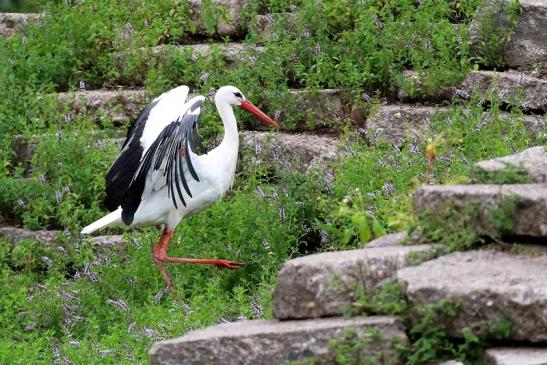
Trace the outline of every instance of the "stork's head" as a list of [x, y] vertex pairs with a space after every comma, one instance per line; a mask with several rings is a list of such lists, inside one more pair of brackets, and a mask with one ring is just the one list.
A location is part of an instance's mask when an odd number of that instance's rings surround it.
[[265, 123], [274, 127], [278, 127], [278, 124], [268, 116], [252, 103], [246, 99], [242, 92], [237, 88], [233, 86], [223, 86], [216, 92], [215, 99], [216, 103], [220, 102], [227, 103], [233, 106], [238, 106], [250, 113], [254, 115], [259, 119]]

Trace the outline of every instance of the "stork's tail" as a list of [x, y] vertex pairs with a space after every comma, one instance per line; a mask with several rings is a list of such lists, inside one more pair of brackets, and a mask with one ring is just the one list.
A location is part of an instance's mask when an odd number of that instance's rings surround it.
[[122, 211], [121, 207], [116, 210], [87, 226], [82, 229], [81, 234], [90, 234], [102, 228], [114, 226], [121, 223], [121, 215]]

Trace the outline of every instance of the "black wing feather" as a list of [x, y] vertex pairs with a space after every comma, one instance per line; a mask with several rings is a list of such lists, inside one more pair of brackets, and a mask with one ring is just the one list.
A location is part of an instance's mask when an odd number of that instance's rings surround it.
[[177, 197], [184, 206], [186, 206], [181, 184], [188, 195], [192, 197], [183, 168], [187, 167], [190, 174], [197, 182], [199, 178], [194, 168], [188, 151], [194, 151], [199, 140], [196, 135], [198, 114], [191, 113], [203, 104], [203, 100], [196, 100], [186, 113], [180, 118], [165, 127], [147, 151], [132, 178], [129, 188], [125, 194], [121, 203], [122, 209], [122, 220], [127, 226], [132, 223], [134, 215], [140, 204], [145, 185], [146, 177], [150, 172], [158, 170], [165, 162], [165, 170], [163, 174], [166, 178], [166, 183], [168, 191], [168, 195], [177, 209]]
[[126, 138], [122, 147], [122, 151], [109, 170], [106, 177], [106, 196], [103, 202], [104, 206], [112, 212], [120, 206], [124, 196], [127, 191], [138, 168], [143, 154], [143, 149], [140, 143], [144, 128], [151, 111], [159, 101], [155, 100], [148, 105], [139, 115], [132, 125], [128, 128], [128, 132]]

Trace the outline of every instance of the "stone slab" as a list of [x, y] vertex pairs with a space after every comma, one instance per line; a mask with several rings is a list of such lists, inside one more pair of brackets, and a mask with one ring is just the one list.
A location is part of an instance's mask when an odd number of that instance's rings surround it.
[[547, 147], [541, 146], [535, 146], [527, 149], [519, 153], [508, 156], [496, 158], [479, 162], [475, 166], [475, 176], [484, 178], [488, 178], [501, 173], [508, 168], [515, 168], [520, 170], [527, 175], [530, 181], [528, 182], [543, 183], [547, 183]]
[[[243, 321], [219, 325], [191, 332], [181, 337], [156, 343], [149, 352], [150, 365], [178, 364], [183, 365], [212, 364], [235, 365], [253, 365], [257, 364], [280, 365], [293, 361], [315, 360], [314, 364], [335, 364], [333, 351], [329, 346], [329, 340], [340, 338], [345, 331], [354, 331], [356, 338], [371, 342], [361, 350], [361, 358], [381, 358], [386, 365], [399, 364], [393, 340], [397, 340], [401, 343], [406, 343], [407, 339], [399, 319], [395, 317], [374, 316], [374, 317], [333, 318], [301, 321], [289, 321], [261, 320]], [[374, 336], [375, 332], [382, 336]]]
[[133, 90], [129, 89], [123, 89], [119, 90], [97, 90], [81, 91], [58, 93], [59, 106], [66, 109], [69, 120], [78, 115], [87, 115], [94, 119], [98, 120], [102, 117], [106, 117], [118, 125], [124, 124], [123, 122], [137, 117], [141, 111], [152, 98], [148, 96], [144, 90], [137, 89]]
[[547, 110], [547, 80], [532, 76], [521, 72], [513, 71], [500, 72], [494, 71], [471, 71], [462, 84], [462, 88], [469, 93], [474, 91], [479, 93], [487, 99], [491, 95], [508, 104], [519, 106], [525, 110], [536, 110], [545, 113]]
[[33, 13], [0, 13], [0, 37], [8, 37], [23, 30], [24, 26], [30, 22], [38, 22], [42, 18], [41, 14]]
[[275, 290], [272, 310], [275, 318], [284, 319], [314, 318], [319, 317], [342, 315], [345, 309], [357, 300], [357, 285], [363, 285], [365, 290], [374, 289], [385, 279], [393, 277], [398, 269], [412, 264], [412, 255], [424, 255], [432, 253], [433, 247], [429, 245], [417, 245], [415, 246], [391, 246], [323, 253], [305, 256], [287, 261], [280, 270]]
[[386, 247], [397, 246], [401, 246], [407, 237], [407, 231], [402, 232], [394, 233], [383, 236], [366, 243], [365, 248], [369, 249], [372, 248]]
[[[481, 337], [489, 337], [488, 326], [499, 324], [504, 319], [509, 321], [511, 325], [509, 339], [521, 341], [538, 342], [547, 342], [547, 288], [545, 284], [547, 277], [547, 255], [528, 256], [485, 250], [474, 250], [476, 251], [457, 252], [423, 263], [417, 266], [404, 268], [397, 272], [397, 277], [405, 292], [406, 297], [412, 305], [427, 305], [443, 299], [453, 300], [458, 306], [456, 316], [439, 319], [439, 323], [443, 325], [448, 334], [455, 337], [462, 337], [463, 328], [468, 327]], [[417, 322], [418, 318], [415, 313], [412, 320]]]
[[[190, 19], [196, 24], [196, 32], [198, 35], [211, 36], [216, 38], [229, 37], [236, 39], [243, 38], [247, 31], [247, 25], [243, 23], [242, 13], [249, 4], [248, 0], [214, 0], [210, 1], [198, 0], [189, 0], [188, 2], [190, 13]], [[213, 14], [215, 19], [211, 29], [208, 26], [208, 21], [204, 18]]]
[[[20, 241], [25, 239], [32, 240], [37, 240], [42, 242], [46, 247], [51, 245], [55, 241], [58, 236], [63, 234], [63, 231], [49, 230], [41, 230], [35, 231], [13, 227], [0, 227], [0, 238], [5, 240], [16, 246]], [[122, 235], [111, 235], [107, 236], [98, 236], [86, 238], [96, 246], [110, 246], [119, 245], [124, 243], [124, 239]]]
[[512, 348], [508, 347], [506, 348], [498, 348], [488, 349], [486, 352], [486, 365], [547, 365], [547, 348], [517, 347]]
[[[544, 34], [544, 30], [547, 29], [547, 3], [543, 0], [519, 0], [519, 15], [515, 31], [511, 34], [511, 38], [507, 48], [504, 51], [504, 60], [508, 67], [519, 68], [532, 69], [540, 67], [543, 74], [547, 74], [547, 38]], [[477, 12], [470, 26], [470, 36], [472, 43], [476, 48], [480, 48], [481, 40], [478, 32], [481, 19], [487, 14], [491, 14], [493, 9], [494, 18], [499, 27], [503, 27], [510, 26], [510, 22], [500, 9], [500, 0], [487, 0], [482, 7]], [[501, 3], [507, 5], [511, 3], [510, 0], [502, 0]]]
[[336, 137], [322, 136], [303, 133], [263, 132], [257, 131], [241, 131], [241, 149], [243, 154], [250, 155], [253, 160], [252, 163], [267, 166], [273, 161], [277, 161], [283, 166], [292, 167], [303, 172], [311, 168], [318, 168], [341, 157], [341, 154], [338, 147], [339, 141]]
[[500, 233], [496, 224], [492, 219], [492, 209], [498, 209], [502, 203], [508, 199], [515, 199], [517, 203], [516, 209], [512, 214], [513, 226], [501, 234], [511, 235], [539, 237], [547, 237], [547, 184], [515, 184], [513, 185], [462, 185], [426, 186], [419, 188], [414, 192], [414, 209], [417, 214], [429, 212], [435, 214], [441, 214], [449, 205], [456, 213], [463, 214], [473, 206], [473, 218], [470, 223], [475, 231], [480, 234], [491, 235], [495, 233]]

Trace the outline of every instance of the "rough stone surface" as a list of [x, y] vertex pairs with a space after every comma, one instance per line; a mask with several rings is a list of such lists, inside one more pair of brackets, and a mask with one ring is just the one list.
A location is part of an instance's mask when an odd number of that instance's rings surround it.
[[[362, 349], [361, 357], [383, 356], [383, 365], [399, 364], [392, 340], [397, 340], [402, 343], [406, 343], [407, 339], [400, 321], [395, 317], [376, 317], [333, 318], [301, 321], [254, 320], [223, 324], [192, 332], [181, 337], [156, 343], [149, 352], [149, 356], [151, 365], [177, 364], [182, 365], [201, 364], [248, 365], [262, 364], [281, 365], [291, 361], [304, 361], [313, 357], [315, 364], [335, 364], [333, 354], [328, 345], [330, 339], [340, 338], [345, 330], [354, 330], [358, 339], [370, 341], [370, 345]], [[375, 341], [371, 333], [378, 331], [383, 336]]]
[[[542, 73], [547, 72], [547, 37], [545, 37], [545, 29], [547, 29], [547, 3], [543, 0], [519, 0], [520, 12], [517, 25], [515, 32], [511, 36], [510, 42], [504, 53], [504, 60], [509, 67], [531, 69], [539, 65], [543, 68]], [[499, 27], [505, 27], [510, 26], [510, 22], [500, 9], [499, 4], [499, 0], [487, 0], [484, 5], [476, 14], [470, 27], [470, 36], [472, 43], [476, 49], [480, 49], [481, 43], [479, 32], [481, 19], [490, 14], [494, 8], [494, 17]], [[509, 4], [510, 0], [503, 0], [502, 4]]]
[[[547, 184], [516, 184], [514, 185], [463, 185], [427, 186], [417, 189], [414, 194], [414, 207], [417, 214], [429, 211], [440, 214], [448, 207], [454, 209], [456, 213], [465, 214], [474, 214], [470, 222], [473, 228], [480, 234], [490, 235], [498, 232], [495, 223], [491, 217], [493, 209], [499, 209], [500, 203], [509, 198], [517, 200], [516, 210], [512, 215], [513, 224], [511, 228], [502, 233], [509, 235], [514, 235], [540, 237], [547, 237]], [[476, 205], [476, 212], [469, 213], [471, 205]]]
[[428, 118], [436, 112], [444, 112], [444, 108], [423, 107], [408, 105], [383, 105], [378, 112], [370, 116], [366, 121], [367, 133], [371, 139], [376, 140], [386, 138], [390, 143], [400, 144], [407, 139], [413, 140], [422, 138], [423, 133], [429, 128], [428, 123]]
[[516, 348], [494, 348], [486, 351], [486, 365], [547, 365], [547, 348], [514, 347]]
[[[469, 326], [478, 335], [488, 338], [488, 325], [493, 325], [505, 318], [511, 322], [510, 339], [522, 341], [539, 342], [547, 342], [547, 288], [545, 284], [547, 277], [547, 255], [533, 256], [512, 254], [486, 250], [478, 251], [456, 252], [416, 266], [402, 269], [397, 272], [398, 280], [404, 289], [408, 300], [414, 305], [423, 305], [433, 303], [443, 299], [452, 299], [459, 305], [457, 313], [454, 317], [444, 318], [440, 321], [451, 336], [462, 337], [462, 330]], [[412, 320], [417, 320], [416, 315]]]
[[493, 71], [472, 71], [467, 76], [461, 87], [468, 92], [477, 91], [486, 98], [490, 95], [497, 96], [502, 101], [509, 104], [519, 106], [525, 109], [540, 110], [538, 111], [547, 112], [547, 80], [531, 76], [520, 72], [512, 71], [501, 72]]
[[[46, 246], [50, 246], [55, 240], [59, 234], [63, 235], [63, 231], [55, 231], [41, 230], [35, 231], [12, 227], [0, 227], [0, 238], [1, 238], [15, 245], [17, 245], [21, 240], [28, 239], [41, 241]], [[95, 245], [100, 246], [112, 246], [124, 243], [123, 235], [112, 235], [110, 236], [101, 236], [91, 237], [87, 238]]]
[[213, 36], [219, 38], [228, 36], [236, 39], [241, 38], [245, 35], [247, 28], [246, 24], [243, 24], [241, 14], [248, 5], [248, 1], [244, 0], [216, 0], [210, 1], [216, 18], [216, 21], [212, 29], [208, 29], [206, 21], [204, 20], [203, 3], [206, 1], [200, 0], [189, 0], [188, 4], [190, 8], [190, 19], [195, 22], [197, 33], [201, 35]]
[[273, 159], [282, 164], [287, 164], [301, 171], [305, 171], [312, 167], [319, 167], [329, 162], [337, 159], [341, 155], [337, 146], [339, 142], [338, 138], [301, 133], [292, 134], [279, 132], [242, 131], [242, 153], [250, 154], [254, 164], [269, 164]]
[[402, 74], [400, 85], [397, 91], [397, 96], [400, 102], [427, 101], [435, 101], [450, 100], [455, 94], [455, 89], [451, 87], [445, 87], [435, 91], [429, 90], [423, 80], [423, 79], [417, 71], [409, 70], [405, 70]]
[[503, 171], [509, 167], [513, 167], [523, 171], [530, 177], [530, 182], [543, 183], [547, 183], [547, 148], [542, 146], [537, 146], [525, 150], [519, 153], [513, 155], [491, 159], [479, 162], [475, 165], [477, 171], [474, 175], [486, 175], [487, 178]]
[[295, 319], [342, 315], [345, 308], [357, 299], [357, 285], [365, 285], [365, 290], [373, 289], [384, 280], [394, 276], [397, 270], [411, 264], [412, 255], [426, 256], [434, 251], [431, 245], [417, 245], [415, 246], [392, 246], [323, 253], [300, 257], [286, 262], [280, 270], [274, 294], [273, 307], [273, 316], [279, 319]]
[[388, 247], [395, 246], [401, 246], [403, 242], [407, 237], [407, 231], [402, 231], [404, 232], [400, 232], [386, 235], [366, 243], [365, 248], [369, 249], [370, 248]]
[[126, 69], [127, 56], [132, 52], [136, 52], [143, 58], [155, 63], [172, 62], [168, 57], [172, 53], [188, 54], [188, 62], [192, 62], [192, 57], [202, 57], [206, 58], [216, 51], [220, 52], [223, 56], [224, 60], [230, 64], [236, 62], [245, 53], [250, 57], [255, 54], [263, 52], [264, 47], [253, 47], [237, 42], [231, 42], [229, 43], [209, 43], [186, 45], [162, 45], [154, 47], [140, 49], [127, 52], [122, 52], [115, 55], [116, 66], [120, 69]]
[[136, 118], [142, 109], [151, 99], [143, 90], [132, 90], [127, 89], [123, 90], [97, 90], [59, 93], [58, 97], [61, 107], [67, 108], [67, 114], [71, 117], [78, 115], [88, 115], [97, 119], [104, 117], [111, 119], [115, 124], [121, 124], [128, 119]]
[[437, 364], [435, 365], [465, 365], [461, 362], [456, 360], [450, 360], [448, 361], [444, 361]]
[[[266, 105], [264, 111], [273, 116], [278, 115], [278, 120], [282, 129], [296, 130], [301, 131], [334, 130], [339, 129], [348, 123], [358, 123], [364, 120], [364, 115], [354, 104], [350, 90], [336, 89], [310, 90], [300, 89], [294, 89], [289, 91], [288, 99], [285, 100], [284, 107], [279, 110], [275, 110]], [[250, 125], [251, 129], [264, 130], [268, 128], [262, 122], [252, 121]], [[287, 120], [295, 115], [299, 116], [288, 124]]]
[[40, 14], [26, 13], [0, 13], [0, 37], [8, 37], [16, 33], [21, 32], [24, 26], [30, 22], [36, 22], [40, 20], [41, 16]]

